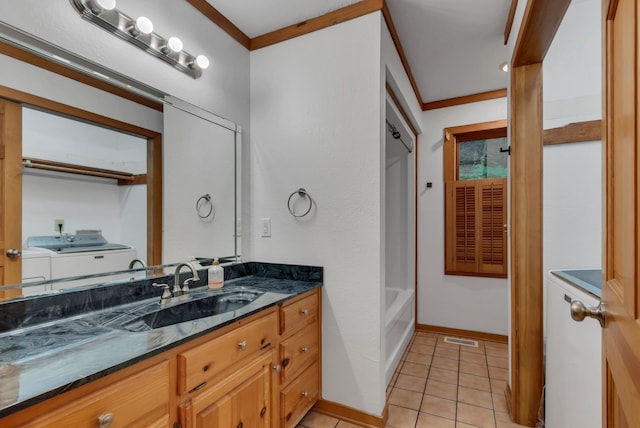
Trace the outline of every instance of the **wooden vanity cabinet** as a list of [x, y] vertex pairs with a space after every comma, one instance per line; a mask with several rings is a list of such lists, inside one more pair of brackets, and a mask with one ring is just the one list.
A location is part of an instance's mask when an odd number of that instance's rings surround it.
[[170, 377], [169, 362], [165, 360], [149, 368], [133, 373], [127, 377], [87, 394], [76, 395], [74, 399], [61, 403], [55, 398], [42, 403], [35, 408], [18, 413], [0, 421], [0, 426], [7, 427], [36, 428], [101, 428], [140, 427], [157, 428], [170, 426]]
[[0, 426], [4, 428], [24, 427], [29, 428], [137, 427], [152, 428], [168, 427], [193, 428], [217, 427], [224, 428], [290, 428], [296, 425], [321, 396], [320, 382], [321, 376], [319, 356], [321, 352], [320, 317], [320, 289], [314, 289], [287, 302], [281, 308], [273, 307], [126, 368], [1, 419]]
[[282, 306], [279, 312], [280, 316], [280, 331], [281, 335], [278, 352], [278, 364], [280, 368], [279, 385], [280, 428], [286, 428], [295, 427], [298, 423], [317, 401], [321, 395], [320, 382], [320, 363], [319, 359], [321, 338], [320, 331], [320, 303], [319, 288], [302, 295]]

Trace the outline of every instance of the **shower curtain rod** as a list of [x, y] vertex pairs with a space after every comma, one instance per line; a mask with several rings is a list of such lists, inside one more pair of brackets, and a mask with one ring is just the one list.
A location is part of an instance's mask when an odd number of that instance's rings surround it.
[[401, 134], [394, 125], [387, 120], [386, 119], [387, 127], [387, 131], [391, 133], [393, 138], [398, 140], [399, 139], [400, 141], [408, 151], [411, 154], [413, 150], [413, 146], [408, 145], [402, 138]]

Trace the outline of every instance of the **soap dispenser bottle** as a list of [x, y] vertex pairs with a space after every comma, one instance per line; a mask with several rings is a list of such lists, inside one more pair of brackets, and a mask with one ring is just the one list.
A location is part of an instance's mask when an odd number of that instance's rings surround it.
[[213, 289], [222, 288], [224, 281], [224, 271], [223, 267], [219, 265], [218, 259], [215, 259], [212, 265], [208, 270], [208, 287]]

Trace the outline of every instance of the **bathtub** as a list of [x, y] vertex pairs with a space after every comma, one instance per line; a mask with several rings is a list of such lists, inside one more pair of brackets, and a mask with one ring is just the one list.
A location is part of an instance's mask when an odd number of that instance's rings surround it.
[[386, 309], [385, 318], [385, 339], [386, 353], [385, 376], [386, 384], [388, 385], [399, 362], [412, 336], [415, 329], [415, 318], [414, 291], [395, 288], [386, 288], [385, 293], [385, 305]]

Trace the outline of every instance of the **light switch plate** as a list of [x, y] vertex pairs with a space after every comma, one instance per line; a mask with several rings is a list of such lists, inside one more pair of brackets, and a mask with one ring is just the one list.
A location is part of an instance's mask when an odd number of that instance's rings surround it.
[[261, 236], [264, 237], [271, 237], [271, 219], [269, 218], [263, 218], [261, 219], [262, 225], [261, 232], [262, 230]]

